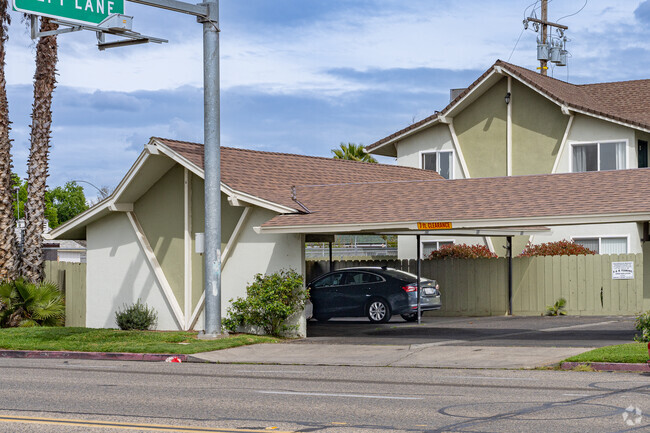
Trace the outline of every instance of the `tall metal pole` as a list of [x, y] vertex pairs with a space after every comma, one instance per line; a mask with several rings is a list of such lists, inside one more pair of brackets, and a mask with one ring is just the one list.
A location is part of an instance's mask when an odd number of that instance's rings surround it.
[[[541, 0], [541, 10], [542, 30], [542, 44], [546, 45], [547, 41], [548, 33], [548, 27], [546, 23], [548, 22], [548, 0]], [[548, 64], [548, 60], [540, 60], [540, 74], [546, 76], [547, 74]]]
[[421, 236], [416, 234], [417, 249], [416, 247], [417, 255], [417, 265], [416, 269], [417, 275], [417, 323], [421, 325]]
[[506, 236], [507, 245], [508, 269], [508, 298], [507, 311], [507, 315], [512, 315], [512, 301], [513, 287], [512, 264], [512, 236]]
[[207, 0], [204, 4], [208, 5], [209, 13], [208, 18], [199, 18], [203, 25], [204, 72], [204, 149], [205, 215], [205, 253], [204, 257], [205, 287], [205, 337], [214, 338], [221, 333], [221, 225], [220, 164], [220, 100], [219, 77], [219, 44], [218, 13], [219, 7], [218, 0]]

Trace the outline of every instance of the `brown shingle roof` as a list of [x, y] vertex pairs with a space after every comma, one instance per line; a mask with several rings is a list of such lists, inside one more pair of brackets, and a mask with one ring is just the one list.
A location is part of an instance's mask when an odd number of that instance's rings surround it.
[[[309, 184], [311, 185], [388, 181], [421, 180], [436, 181], [444, 179], [434, 171], [389, 165], [358, 162], [329, 158], [221, 147], [221, 181], [231, 188], [297, 210], [302, 210], [291, 198], [291, 186]], [[160, 138], [155, 139], [203, 169], [203, 145], [199, 144]]]
[[495, 64], [469, 86], [465, 91], [461, 93], [441, 111], [382, 139], [366, 147], [369, 151], [437, 118], [447, 112], [468, 93], [483, 81], [496, 66], [501, 67], [514, 76], [545, 94], [560, 104], [585, 112], [646, 129], [650, 129], [650, 80], [639, 80], [581, 85], [575, 85], [548, 76], [544, 76], [528, 69], [499, 60]]
[[420, 181], [320, 186], [297, 186], [297, 198], [313, 212], [305, 215], [280, 215], [265, 223], [263, 227], [284, 227], [318, 225], [337, 225], [397, 222], [479, 220], [604, 215], [645, 212], [650, 214], [650, 169], [634, 169], [594, 172], [448, 180], [442, 182]]

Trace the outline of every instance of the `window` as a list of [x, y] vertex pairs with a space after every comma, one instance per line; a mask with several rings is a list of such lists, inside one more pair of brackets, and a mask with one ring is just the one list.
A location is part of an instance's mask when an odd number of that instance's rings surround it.
[[573, 172], [579, 172], [626, 169], [626, 142], [608, 142], [606, 143], [573, 144], [572, 149], [572, 156], [573, 160], [572, 169]]
[[428, 170], [433, 170], [437, 172], [446, 179], [453, 179], [453, 152], [449, 151], [445, 151], [443, 152], [430, 152], [422, 153], [421, 168]]
[[443, 245], [453, 245], [453, 241], [422, 241], [421, 244], [422, 245], [421, 252], [423, 259], [427, 258], [432, 252], [437, 250]]
[[364, 284], [380, 282], [384, 281], [382, 277], [374, 274], [363, 272], [348, 272], [347, 284]]
[[338, 272], [340, 273], [335, 273], [325, 277], [315, 282], [312, 287], [317, 288], [328, 287], [342, 285], [345, 274]]
[[573, 238], [574, 242], [594, 251], [599, 254], [624, 254], [628, 253], [628, 241], [627, 237], [593, 237], [591, 238]]

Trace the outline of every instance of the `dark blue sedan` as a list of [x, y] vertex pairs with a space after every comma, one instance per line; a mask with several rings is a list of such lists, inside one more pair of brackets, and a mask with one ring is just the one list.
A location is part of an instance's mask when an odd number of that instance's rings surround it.
[[[313, 317], [320, 321], [328, 320], [333, 317], [368, 317], [371, 322], [380, 323], [388, 322], [392, 315], [399, 314], [406, 321], [417, 321], [417, 279], [416, 275], [390, 268], [382, 268], [367, 267], [363, 268], [350, 268], [338, 270], [322, 275], [308, 285], [313, 306]], [[436, 310], [441, 308], [441, 299], [438, 283], [434, 280], [421, 278], [421, 311]]]

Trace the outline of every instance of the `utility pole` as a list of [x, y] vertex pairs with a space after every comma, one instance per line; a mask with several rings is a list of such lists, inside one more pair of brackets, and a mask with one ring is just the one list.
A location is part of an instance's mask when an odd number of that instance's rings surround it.
[[[567, 39], [564, 36], [564, 31], [568, 30], [567, 26], [548, 21], [548, 0], [541, 0], [541, 19], [529, 17], [524, 20], [524, 26], [528, 29], [528, 22], [535, 22], [535, 31], [540, 30], [539, 27], [541, 25], [541, 36], [538, 40], [538, 58], [540, 62], [539, 70], [541, 75], [545, 76], [547, 75], [549, 59], [558, 66], [566, 66], [566, 62], [567, 52], [565, 48]], [[560, 43], [549, 44], [549, 27], [553, 27], [559, 30], [561, 40]]]
[[[548, 32], [548, 0], [541, 0], [542, 39], [542, 44], [547, 44]], [[546, 77], [548, 68], [548, 60], [540, 60], [540, 74]]]

